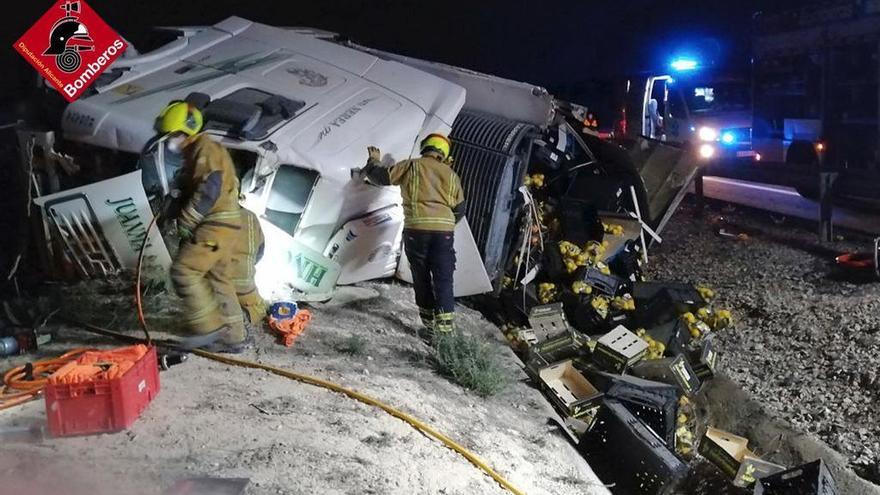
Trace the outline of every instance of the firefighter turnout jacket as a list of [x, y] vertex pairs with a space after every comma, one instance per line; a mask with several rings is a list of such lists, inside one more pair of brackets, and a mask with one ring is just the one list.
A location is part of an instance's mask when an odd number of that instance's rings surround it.
[[238, 225], [239, 215], [239, 206], [238, 202], [239, 186], [235, 169], [231, 157], [226, 149], [206, 134], [197, 134], [184, 141], [183, 153], [185, 165], [179, 182], [182, 192], [182, 197], [186, 199], [178, 218], [178, 227], [183, 238], [189, 238], [198, 226], [207, 221], [223, 223], [224, 220], [234, 219], [233, 224]]
[[453, 232], [457, 220], [463, 215], [464, 195], [459, 177], [448, 164], [443, 161], [438, 153], [428, 152], [420, 158], [405, 160], [390, 167], [382, 167], [378, 160], [371, 159], [364, 171], [368, 180], [375, 185], [400, 185], [405, 217], [405, 229], [416, 231], [441, 232]]

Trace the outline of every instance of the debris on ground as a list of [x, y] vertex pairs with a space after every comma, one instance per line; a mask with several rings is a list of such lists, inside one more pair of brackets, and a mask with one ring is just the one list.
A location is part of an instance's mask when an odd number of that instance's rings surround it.
[[[718, 304], [734, 310], [737, 321], [734, 331], [717, 332], [712, 340], [716, 352], [723, 356], [724, 371], [773, 416], [791, 424], [796, 430], [823, 441], [842, 455], [854, 471], [872, 483], [880, 483], [880, 419], [877, 402], [880, 380], [873, 364], [880, 347], [880, 284], [861, 282], [838, 276], [832, 253], [843, 251], [860, 252], [874, 246], [872, 240], [853, 235], [833, 249], [815, 244], [815, 233], [809, 224], [792, 224], [781, 232], [764, 213], [746, 209], [726, 214], [730, 221], [754, 234], [750, 243], [730, 243], [716, 237], [703, 222], [685, 221], [693, 212], [689, 204], [678, 213], [684, 221], [671, 222], [663, 237], [668, 245], [655, 249], [647, 272], [654, 278], [683, 277], [686, 281], [705, 283], [718, 290]], [[768, 438], [765, 443], [776, 449], [776, 439]], [[687, 250], [667, 247], [687, 245]]]
[[880, 236], [874, 240], [873, 249], [869, 252], [852, 252], [844, 253], [834, 259], [837, 266], [844, 270], [851, 279], [858, 280], [865, 280], [872, 279], [880, 281]]
[[[637, 215], [628, 202], [573, 201], [544, 187], [549, 183], [557, 183], [557, 191], [568, 191], [566, 172], [534, 162], [524, 182], [527, 199], [516, 246], [523, 246], [512, 254], [497, 304], [487, 303], [486, 313], [497, 320], [509, 342], [518, 353], [535, 385], [540, 388], [559, 412], [583, 455], [613, 493], [668, 493], [684, 483], [698, 456], [716, 463], [734, 488], [752, 488], [759, 479], [790, 467], [763, 458], [745, 448], [748, 440], [707, 426], [691, 402], [722, 368], [716, 340], [736, 335], [740, 325], [733, 323], [739, 307], [721, 297], [730, 280], [717, 291], [707, 286], [718, 279], [698, 278], [681, 262], [649, 282], [645, 262], [648, 258], [642, 232], [625, 229], [615, 223]], [[735, 228], [721, 219], [710, 224], [697, 223], [706, 234], [741, 241], [734, 249], [751, 249], [754, 239], [751, 230]], [[738, 450], [728, 450], [719, 436], [743, 440]], [[707, 258], [715, 265], [720, 257]]]
[[312, 318], [311, 312], [305, 309], [298, 308], [297, 304], [292, 302], [279, 302], [274, 304], [270, 307], [267, 322], [269, 327], [278, 337], [279, 342], [286, 347], [292, 347], [296, 340], [305, 330]]

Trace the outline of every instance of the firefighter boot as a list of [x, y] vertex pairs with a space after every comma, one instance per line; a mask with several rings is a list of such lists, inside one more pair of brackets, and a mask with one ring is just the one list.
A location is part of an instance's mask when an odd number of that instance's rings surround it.
[[435, 322], [434, 329], [436, 333], [441, 334], [447, 334], [452, 332], [455, 330], [454, 321], [454, 312], [438, 312], [435, 316]]

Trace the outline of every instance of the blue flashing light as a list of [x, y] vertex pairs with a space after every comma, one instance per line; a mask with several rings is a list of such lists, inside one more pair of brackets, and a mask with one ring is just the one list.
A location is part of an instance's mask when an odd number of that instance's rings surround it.
[[680, 58], [672, 61], [671, 66], [674, 70], [679, 71], [691, 71], [697, 69], [699, 65], [698, 61], [693, 59], [684, 58]]
[[724, 144], [729, 145], [734, 143], [736, 139], [735, 133], [731, 132], [726, 132], [722, 134], [721, 140]]

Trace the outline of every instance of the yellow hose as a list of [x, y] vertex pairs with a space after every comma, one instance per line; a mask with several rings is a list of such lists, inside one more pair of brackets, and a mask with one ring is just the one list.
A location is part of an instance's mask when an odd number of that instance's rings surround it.
[[371, 397], [329, 381], [272, 366], [234, 358], [197, 349], [192, 351], [196, 355], [219, 362], [230, 365], [264, 370], [280, 376], [337, 392], [364, 403], [378, 408], [395, 417], [407, 423], [416, 429], [439, 440], [447, 447], [461, 455], [478, 468], [485, 472], [504, 488], [516, 495], [525, 495], [478, 457], [456, 442], [418, 419]]
[[[225, 355], [195, 349], [190, 351], [194, 354], [212, 360], [229, 365], [263, 370], [293, 380], [330, 390], [342, 394], [371, 406], [376, 407], [397, 418], [407, 423], [416, 429], [440, 441], [447, 447], [464, 457], [475, 466], [483, 471], [504, 488], [515, 495], [525, 495], [478, 457], [456, 442], [418, 419], [371, 397], [329, 381], [276, 367], [255, 362], [233, 358]], [[131, 342], [140, 342], [141, 340], [133, 337], [115, 332], [90, 324], [62, 316], [67, 322], [81, 327], [91, 332]], [[174, 343], [169, 341], [154, 341], [161, 346], [175, 347]]]

